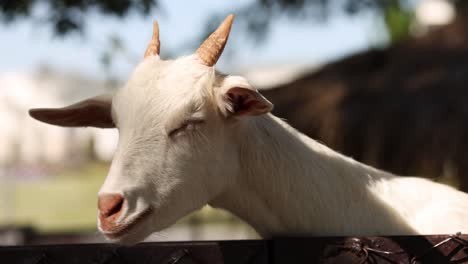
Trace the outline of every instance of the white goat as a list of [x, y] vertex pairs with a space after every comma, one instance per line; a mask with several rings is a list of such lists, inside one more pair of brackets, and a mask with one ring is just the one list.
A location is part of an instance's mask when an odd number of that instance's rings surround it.
[[264, 237], [275, 235], [394, 235], [468, 232], [468, 195], [450, 187], [420, 178], [398, 177], [354, 161], [305, 136], [271, 114], [272, 104], [263, 97], [242, 77], [220, 75], [213, 67], [221, 54], [228, 37], [233, 20], [231, 14], [193, 55], [170, 61], [160, 59], [158, 26], [155, 22], [153, 37], [145, 54], [145, 59], [137, 67], [125, 87], [114, 94], [96, 97], [61, 109], [34, 109], [30, 111], [32, 117], [47, 123], [63, 126], [92, 126], [104, 128], [115, 127], [119, 129], [119, 144], [108, 175], [99, 193], [99, 229], [112, 241], [130, 243], [140, 241], [152, 232], [166, 228], [182, 217], [206, 204], [227, 209], [250, 224]]

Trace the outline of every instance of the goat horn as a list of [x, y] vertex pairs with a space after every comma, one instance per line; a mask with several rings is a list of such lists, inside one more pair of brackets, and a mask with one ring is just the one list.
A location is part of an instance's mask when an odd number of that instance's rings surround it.
[[158, 21], [157, 23], [156, 19], [153, 24], [153, 33], [152, 38], [145, 52], [144, 56], [145, 58], [151, 55], [159, 55], [160, 51], [159, 31]]
[[221, 55], [227, 42], [233, 21], [235, 15], [229, 14], [221, 24], [202, 44], [197, 50], [196, 53], [206, 66], [213, 66], [217, 61]]

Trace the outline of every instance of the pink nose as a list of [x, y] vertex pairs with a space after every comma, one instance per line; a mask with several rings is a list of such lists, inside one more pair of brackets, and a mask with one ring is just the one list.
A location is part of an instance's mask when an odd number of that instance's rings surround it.
[[120, 215], [124, 202], [124, 197], [118, 194], [106, 194], [98, 196], [98, 200], [99, 217], [103, 229], [111, 229], [115, 221]]

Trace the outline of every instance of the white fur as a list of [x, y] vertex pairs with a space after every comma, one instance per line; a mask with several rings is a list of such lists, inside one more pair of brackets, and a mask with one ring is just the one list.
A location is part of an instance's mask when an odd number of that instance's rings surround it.
[[238, 175], [238, 181], [216, 199], [212, 201], [213, 205], [225, 208], [235, 213], [249, 223], [264, 236], [292, 234], [303, 235], [393, 235], [468, 232], [468, 195], [450, 187], [419, 178], [409, 177], [399, 177], [370, 167], [343, 156], [298, 132], [271, 114], [251, 121], [241, 130], [237, 139], [241, 147], [241, 171]]
[[[140, 199], [142, 203], [155, 207], [155, 213], [144, 234], [164, 228], [183, 216], [207, 203], [229, 210], [250, 224], [263, 236], [286, 234], [335, 235], [379, 235], [420, 234], [468, 232], [468, 195], [443, 185], [419, 178], [402, 178], [364, 165], [341, 155], [298, 132], [279, 119], [269, 114], [257, 117], [244, 117], [233, 120], [225, 117], [229, 114], [228, 108], [222, 101], [227, 89], [237, 86], [252, 89], [242, 77], [227, 77], [216, 74], [213, 69], [199, 64], [195, 57], [191, 56], [165, 63], [156, 57], [149, 58], [138, 67], [128, 85], [115, 96], [113, 108], [121, 135], [119, 146], [110, 174], [101, 192], [124, 192], [127, 199]], [[174, 140], [167, 137], [167, 132], [194, 114], [207, 121], [204, 125]], [[139, 164], [124, 170], [124, 161]]]
[[206, 204], [227, 209], [249, 223], [264, 237], [275, 235], [392, 235], [468, 232], [468, 195], [452, 188], [423, 179], [397, 176], [372, 168], [340, 154], [298, 132], [283, 121], [268, 113], [257, 116], [246, 115], [236, 116], [231, 102], [226, 99], [231, 88], [240, 87], [248, 89], [268, 112], [272, 107], [243, 77], [219, 75], [213, 68], [202, 65], [196, 55], [165, 62], [156, 56], [147, 57], [136, 69], [126, 86], [115, 94], [112, 100], [112, 115], [119, 132], [119, 144], [108, 176], [99, 194], [119, 193], [125, 197], [126, 203], [118, 222], [122, 224], [130, 223], [147, 208], [153, 208], [151, 215], [116, 241], [135, 242], [141, 240], [152, 232], [160, 230], [172, 224], [182, 217]]

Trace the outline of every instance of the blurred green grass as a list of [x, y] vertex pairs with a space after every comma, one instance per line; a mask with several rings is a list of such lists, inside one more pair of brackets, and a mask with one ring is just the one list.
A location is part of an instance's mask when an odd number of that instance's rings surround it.
[[0, 217], [0, 224], [29, 225], [43, 232], [75, 231], [95, 229], [97, 212], [96, 201], [97, 193], [106, 176], [108, 168], [108, 164], [100, 163], [92, 163], [79, 169], [68, 169], [59, 171], [55, 174], [42, 180], [26, 181], [18, 181], [8, 187], [15, 189], [8, 191], [15, 196], [10, 200], [13, 204], [7, 206], [13, 210], [11, 217]]
[[[97, 205], [97, 192], [104, 181], [109, 168], [109, 163], [90, 163], [84, 166], [62, 169], [57, 171], [51, 176], [44, 179], [36, 180], [10, 182], [8, 186], [1, 186], [3, 190], [8, 187], [8, 195], [13, 195], [13, 199], [8, 199], [9, 204], [10, 216], [1, 215], [6, 209], [0, 207], [0, 225], [30, 226], [43, 233], [92, 231], [96, 229]], [[181, 219], [178, 223], [183, 225], [187, 224], [191, 225], [210, 222], [222, 222], [226, 224], [240, 224], [239, 220], [226, 211], [214, 209], [206, 205], [204, 208]]]

